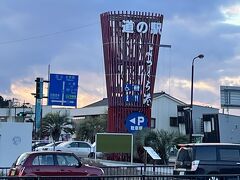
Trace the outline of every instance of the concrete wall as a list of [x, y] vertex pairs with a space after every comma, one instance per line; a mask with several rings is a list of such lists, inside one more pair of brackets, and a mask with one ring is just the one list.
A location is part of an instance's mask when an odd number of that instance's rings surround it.
[[220, 142], [236, 143], [240, 143], [240, 118], [239, 116], [235, 116], [226, 114], [218, 114], [219, 128], [220, 138]]

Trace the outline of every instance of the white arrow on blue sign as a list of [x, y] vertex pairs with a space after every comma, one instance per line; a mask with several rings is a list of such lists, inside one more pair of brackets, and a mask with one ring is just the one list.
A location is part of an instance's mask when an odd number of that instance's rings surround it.
[[129, 130], [127, 131], [132, 133], [139, 130], [143, 130], [142, 129], [147, 127], [148, 125], [148, 120], [146, 116], [142, 113], [138, 112], [134, 112], [130, 114], [126, 119], [126, 128]]

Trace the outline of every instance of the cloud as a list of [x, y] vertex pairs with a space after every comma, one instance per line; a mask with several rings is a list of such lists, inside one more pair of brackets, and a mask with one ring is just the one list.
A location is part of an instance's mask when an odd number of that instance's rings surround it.
[[[88, 73], [86, 71], [84, 75], [84, 73], [80, 73], [78, 93], [78, 107], [82, 107], [87, 105], [104, 98], [106, 97], [105, 83], [103, 73], [102, 75], [94, 73]], [[28, 78], [21, 79], [17, 79], [13, 82], [12, 83], [10, 87], [10, 93], [1, 93], [1, 97], [2, 96], [6, 99], [12, 99], [12, 97], [17, 97], [18, 101], [22, 103], [25, 101], [31, 104], [35, 104], [35, 99], [33, 95], [31, 95], [31, 93], [35, 93], [35, 82], [32, 81], [32, 77], [28, 77]], [[48, 84], [44, 82], [44, 96], [47, 96], [48, 88]], [[43, 104], [46, 105], [47, 101], [46, 99], [43, 99]]]
[[236, 5], [227, 6], [227, 7], [222, 6], [220, 7], [220, 11], [224, 17], [223, 23], [229, 24], [232, 25], [240, 26], [240, 4], [236, 4]]
[[194, 83], [194, 88], [200, 91], [206, 91], [212, 94], [216, 94], [216, 90], [215, 86], [213, 86], [212, 82], [201, 81], [197, 81], [199, 82]]
[[[188, 102], [190, 98], [191, 83], [189, 80], [183, 79], [177, 77], [173, 77], [171, 78], [164, 78], [158, 79], [156, 80], [156, 84], [155, 91], [164, 91], [168, 93], [174, 97], [178, 98], [184, 102]], [[206, 93], [208, 96], [211, 95], [211, 97], [215, 97], [219, 95], [218, 89], [218, 81], [209, 80], [201, 81], [203, 80], [194, 82], [194, 91], [198, 96], [195, 97], [195, 100], [199, 102], [210, 104], [212, 104], [208, 101], [212, 98], [207, 98]]]
[[226, 77], [221, 77], [220, 79], [220, 83], [221, 85], [232, 86], [239, 86], [240, 82], [240, 76], [231, 76], [233, 77], [229, 76], [224, 76]]
[[6, 99], [11, 99], [11, 97], [17, 97], [18, 101], [23, 103], [24, 101], [28, 103], [33, 104], [35, 103], [34, 96], [30, 94], [35, 92], [35, 88], [34, 83], [30, 83], [29, 79], [25, 78], [27, 79], [20, 80], [18, 79], [11, 84], [10, 89], [11, 93], [7, 95], [5, 95]]
[[86, 44], [80, 43], [71, 42], [71, 43], [65, 45], [52, 59], [50, 63], [53, 68], [54, 71], [58, 71], [67, 73], [70, 72], [78, 74], [82, 71], [95, 72], [103, 72], [103, 60], [101, 54], [101, 46], [96, 44], [91, 44], [91, 48], [90, 45], [86, 47]]

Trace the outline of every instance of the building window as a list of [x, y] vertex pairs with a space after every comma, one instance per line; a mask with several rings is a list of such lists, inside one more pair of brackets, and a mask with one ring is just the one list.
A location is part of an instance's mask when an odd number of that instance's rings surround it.
[[184, 111], [178, 111], [178, 116], [183, 117], [184, 115]]
[[212, 130], [212, 128], [211, 121], [204, 121], [204, 132], [211, 132]]
[[178, 122], [177, 117], [170, 117], [170, 126], [173, 127], [178, 127]]
[[186, 129], [185, 124], [181, 123], [179, 123], [179, 133], [182, 134], [186, 135]]
[[156, 118], [151, 118], [151, 129], [157, 128], [156, 127]]

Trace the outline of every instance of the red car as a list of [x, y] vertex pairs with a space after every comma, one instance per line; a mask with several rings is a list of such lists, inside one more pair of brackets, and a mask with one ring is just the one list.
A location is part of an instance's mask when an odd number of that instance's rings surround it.
[[104, 174], [103, 170], [100, 168], [92, 166], [82, 164], [82, 163], [78, 157], [72, 153], [64, 152], [44, 151], [46, 152], [30, 152], [24, 153], [17, 158], [17, 159], [11, 168], [9, 172], [9, 176], [100, 176]]

